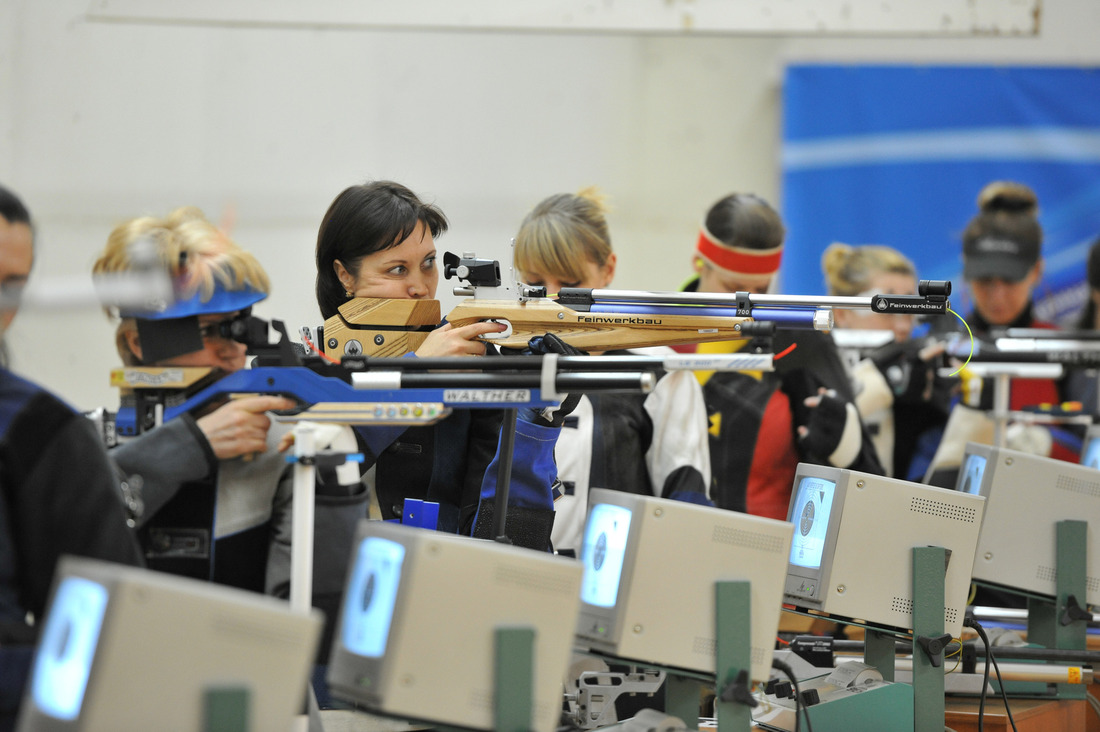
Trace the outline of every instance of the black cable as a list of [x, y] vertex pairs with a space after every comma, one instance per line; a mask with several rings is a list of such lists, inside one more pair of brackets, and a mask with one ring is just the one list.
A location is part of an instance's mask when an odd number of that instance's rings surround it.
[[801, 695], [796, 677], [791, 667], [779, 659], [773, 658], [772, 662], [772, 666], [780, 671], [790, 680], [795, 692], [795, 719], [794, 732], [799, 732], [800, 726], [799, 713], [800, 709], [804, 715], [806, 720], [807, 732], [813, 732], [812, 723], [807, 707], [803, 705]]
[[[984, 726], [984, 707], [988, 686], [990, 663], [992, 659], [990, 644], [988, 638], [983, 631], [978, 631], [980, 638], [982, 639], [986, 649], [986, 661], [984, 671], [982, 687], [979, 697], [980, 701], [979, 707], [978, 726], [978, 732], [983, 732]], [[963, 625], [977, 629], [979, 625], [976, 619], [971, 616], [964, 617]]]
[[492, 538], [496, 541], [507, 544], [512, 544], [506, 533], [506, 522], [512, 469], [514, 458], [514, 449], [517, 414], [517, 408], [504, 409], [504, 417], [500, 434], [500, 460], [497, 471], [497, 483], [493, 506], [494, 513]]
[[980, 696], [979, 715], [979, 722], [978, 731], [982, 732], [984, 724], [984, 704], [988, 686], [990, 661], [996, 672], [1000, 692], [1012, 729], [1016, 732], [1016, 726], [1012, 714], [1009, 702], [996, 658], [992, 650], [992, 646], [984, 629], [974, 617], [969, 615], [964, 618], [963, 624], [968, 627], [972, 627], [979, 635], [986, 649], [986, 661], [983, 679], [983, 685]]
[[990, 654], [989, 658], [992, 662], [996, 673], [1002, 699], [1004, 703], [1011, 727], [1016, 732], [1016, 727], [1005, 688], [995, 655]]

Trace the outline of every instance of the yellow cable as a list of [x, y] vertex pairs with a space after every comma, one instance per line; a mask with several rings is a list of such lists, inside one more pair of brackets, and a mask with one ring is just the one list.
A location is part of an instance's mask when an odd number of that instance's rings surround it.
[[968, 364], [972, 357], [974, 350], [974, 336], [969, 326], [963, 318], [956, 312], [950, 308], [948, 308], [948, 312], [952, 314], [962, 322], [967, 331], [970, 338], [970, 351], [966, 360], [957, 370], [949, 376], [954, 376], [957, 374]]

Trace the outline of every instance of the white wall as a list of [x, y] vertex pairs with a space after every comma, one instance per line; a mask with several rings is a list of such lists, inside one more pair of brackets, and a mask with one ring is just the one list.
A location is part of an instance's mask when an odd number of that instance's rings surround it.
[[[87, 0], [0, 0], [0, 180], [23, 195], [39, 225], [39, 257], [32, 280], [43, 286], [61, 276], [87, 273], [111, 226], [137, 214], [162, 214], [179, 205], [198, 204], [212, 219], [232, 221], [234, 238], [259, 256], [273, 278], [274, 292], [258, 314], [285, 320], [292, 327], [319, 324], [313, 297], [312, 251], [318, 223], [330, 200], [346, 185], [374, 178], [395, 178], [441, 205], [453, 228], [439, 247], [500, 257], [525, 212], [543, 196], [597, 183], [611, 199], [610, 225], [621, 264], [616, 287], [675, 290], [686, 276], [697, 225], [710, 202], [733, 190], [753, 190], [779, 203], [779, 103], [784, 63], [807, 60], [1100, 65], [1100, 4], [1092, 0], [1045, 0], [1039, 38], [900, 39], [567, 34], [247, 28], [89, 22]], [[13, 366], [83, 407], [117, 402], [106, 380], [116, 361], [110, 324], [91, 306], [79, 311], [25, 310], [7, 336]]]

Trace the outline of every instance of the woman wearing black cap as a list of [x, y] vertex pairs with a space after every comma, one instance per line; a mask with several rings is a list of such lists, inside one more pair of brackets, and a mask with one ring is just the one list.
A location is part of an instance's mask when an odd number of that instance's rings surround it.
[[1042, 274], [1043, 264], [1041, 256], [1042, 231], [1037, 218], [1038, 202], [1035, 193], [1025, 185], [1009, 182], [993, 182], [984, 187], [978, 198], [979, 212], [968, 224], [963, 234], [963, 273], [972, 297], [975, 309], [966, 319], [976, 336], [988, 335], [991, 330], [1012, 327], [1055, 327], [1035, 320], [1032, 311], [1032, 293]]
[[[1010, 328], [1031, 328], [1054, 329], [1055, 325], [1035, 319], [1033, 308], [1033, 292], [1042, 276], [1043, 264], [1041, 249], [1043, 234], [1037, 218], [1038, 200], [1033, 190], [1020, 183], [997, 181], [984, 186], [978, 197], [979, 212], [968, 224], [963, 233], [963, 275], [970, 292], [974, 308], [966, 319], [975, 338], [990, 338], [995, 332]], [[1021, 427], [1009, 433], [1008, 445], [1012, 447], [1071, 461], [1077, 460], [1077, 451], [1044, 428], [1025, 429]], [[1018, 410], [1043, 404], [1060, 404], [1063, 400], [1059, 382], [1048, 379], [1015, 379], [1011, 384], [1009, 410]], [[980, 389], [966, 389], [978, 381], [964, 378], [964, 403], [987, 410], [992, 407], [992, 385], [985, 380]]]

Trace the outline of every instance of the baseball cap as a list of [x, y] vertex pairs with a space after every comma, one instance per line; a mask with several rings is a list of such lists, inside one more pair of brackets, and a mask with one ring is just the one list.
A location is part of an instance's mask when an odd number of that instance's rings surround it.
[[1016, 282], [1024, 279], [1032, 267], [1038, 262], [1040, 254], [1040, 244], [1037, 240], [1019, 241], [1001, 236], [984, 236], [971, 240], [964, 241], [963, 252], [964, 267], [963, 272], [964, 279], [969, 280], [996, 278], [1011, 282]]

